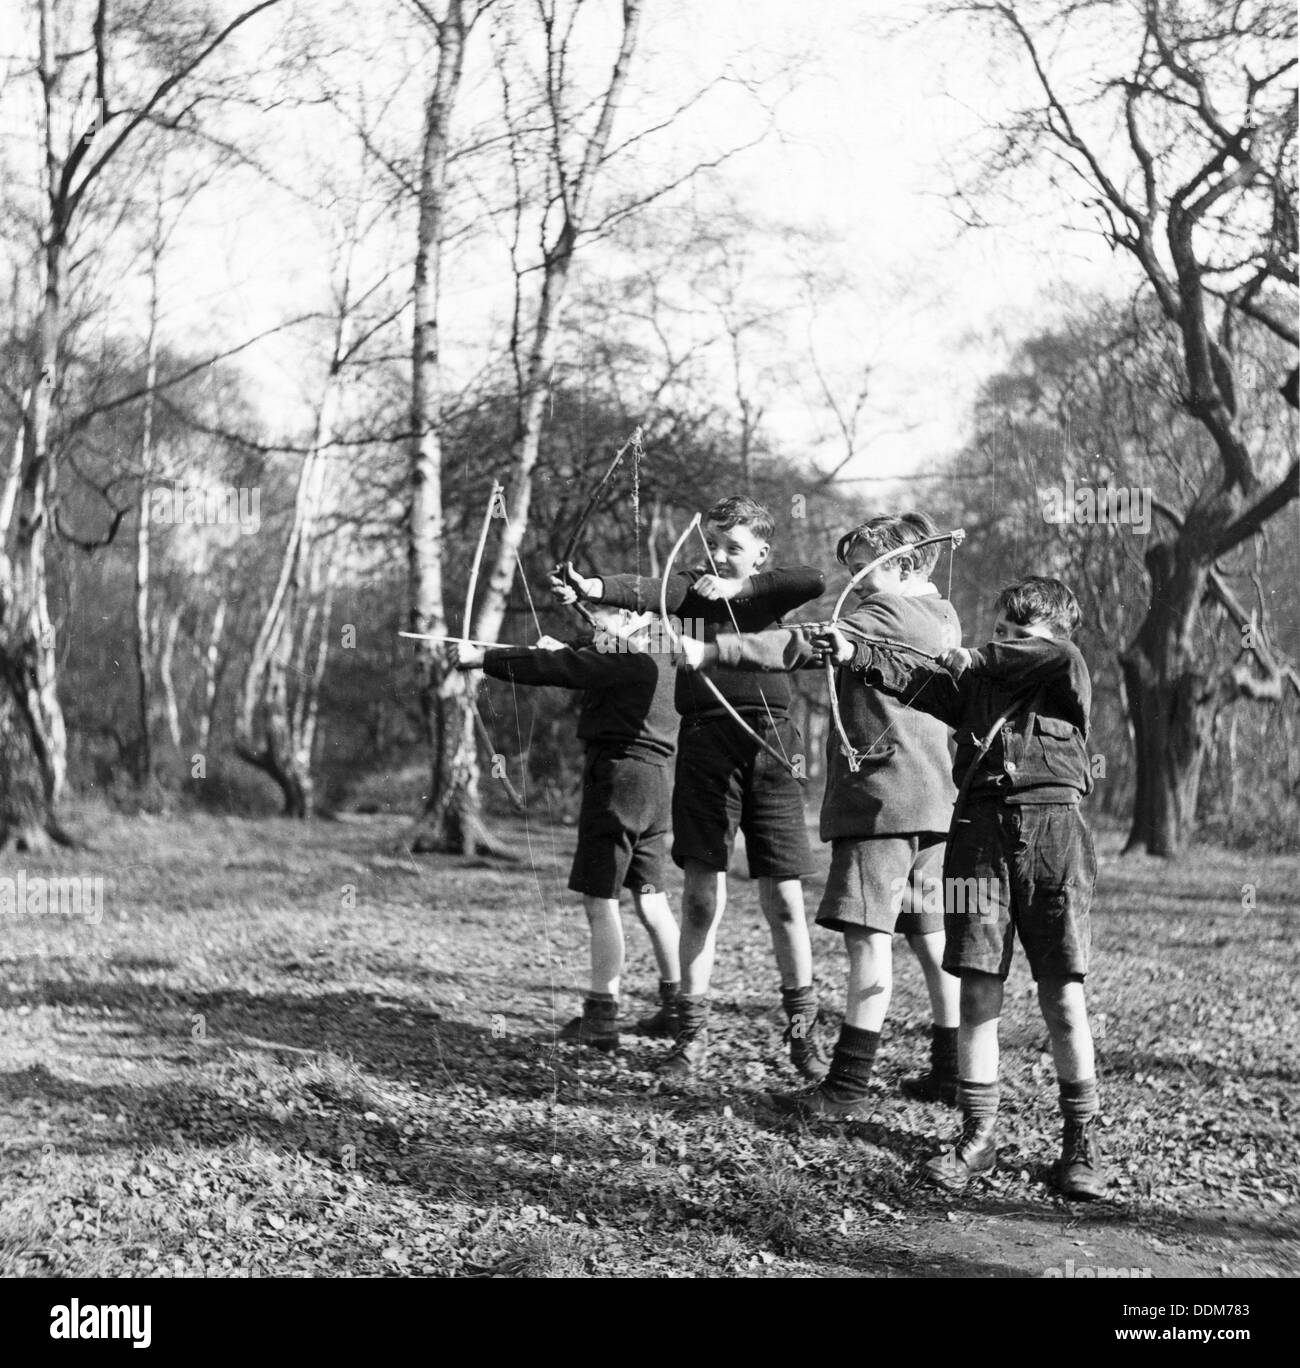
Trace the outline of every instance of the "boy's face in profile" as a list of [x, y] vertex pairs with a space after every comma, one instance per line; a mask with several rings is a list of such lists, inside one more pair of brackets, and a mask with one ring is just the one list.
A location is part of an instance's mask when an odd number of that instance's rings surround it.
[[1004, 614], [1000, 612], [995, 622], [993, 636], [996, 641], [1011, 641], [1034, 637], [1054, 640], [1056, 635], [1050, 624], [1044, 621], [1037, 621], [1026, 624], [1011, 623]]
[[716, 567], [716, 573], [720, 579], [743, 579], [755, 572], [766, 561], [770, 548], [768, 542], [758, 537], [748, 526], [738, 525], [725, 529], [710, 520], [705, 526], [705, 539]]

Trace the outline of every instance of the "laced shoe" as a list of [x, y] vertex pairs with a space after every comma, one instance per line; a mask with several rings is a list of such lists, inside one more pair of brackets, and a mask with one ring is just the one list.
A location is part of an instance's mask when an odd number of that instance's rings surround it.
[[677, 983], [660, 982], [659, 991], [660, 1006], [654, 1014], [639, 1019], [636, 1024], [636, 1032], [644, 1037], [675, 1039], [680, 1027], [680, 1015], [678, 1005], [679, 987]]
[[820, 1022], [820, 1012], [814, 1011], [809, 1022], [798, 1015], [793, 1016], [783, 1035], [783, 1041], [788, 1045], [790, 1062], [802, 1078], [811, 1083], [819, 1083], [828, 1075], [829, 1061], [820, 1042], [817, 1029]]
[[780, 1114], [796, 1117], [802, 1120], [822, 1119], [832, 1121], [840, 1121], [865, 1118], [874, 1112], [873, 1100], [869, 1097], [846, 1100], [835, 1100], [824, 1084], [793, 1092], [766, 1093], [764, 1099], [770, 1108]]
[[655, 1070], [661, 1077], [679, 1080], [687, 1079], [707, 1061], [709, 1040], [708, 1025], [710, 1004], [706, 996], [684, 996], [679, 993], [677, 1001], [678, 1011], [678, 1028], [672, 1049]]
[[1107, 1182], [1097, 1132], [1096, 1117], [1085, 1120], [1065, 1119], [1061, 1157], [1056, 1167], [1056, 1181], [1059, 1191], [1068, 1198], [1090, 1200], [1103, 1197]]
[[605, 1052], [615, 1051], [619, 1046], [618, 1019], [618, 1003], [587, 998], [584, 1003], [582, 1015], [571, 1019], [558, 1033], [557, 1039], [562, 1042], [576, 1043]]
[[975, 1177], [993, 1171], [997, 1163], [996, 1134], [996, 1117], [968, 1117], [964, 1119], [961, 1132], [955, 1144], [926, 1162], [923, 1171], [928, 1181], [949, 1191], [960, 1191]]

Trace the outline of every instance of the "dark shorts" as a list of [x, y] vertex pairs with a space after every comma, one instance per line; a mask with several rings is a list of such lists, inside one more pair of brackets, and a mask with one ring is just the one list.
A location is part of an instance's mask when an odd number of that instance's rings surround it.
[[945, 836], [935, 832], [893, 836], [833, 838], [831, 862], [824, 893], [816, 918], [817, 924], [835, 930], [863, 929], [883, 933], [928, 934], [944, 931], [943, 899], [941, 877]]
[[1075, 805], [1009, 805], [996, 801], [976, 801], [963, 812], [948, 843], [944, 867], [946, 940], [943, 968], [951, 973], [972, 970], [1008, 977], [1015, 935], [1019, 936], [1035, 980], [1082, 978], [1089, 968], [1091, 902], [1096, 878], [1096, 860], [1091, 836]]
[[584, 766], [582, 800], [578, 823], [578, 841], [568, 886], [574, 892], [598, 898], [618, 898], [622, 887], [637, 893], [664, 892], [670, 804], [670, 772], [668, 764], [599, 750], [588, 753]]
[[[738, 826], [744, 834], [750, 877], [782, 879], [801, 878], [814, 870], [806, 824], [803, 787], [779, 761], [762, 749], [728, 716], [700, 721], [684, 718], [679, 735], [676, 775], [672, 801], [673, 839], [672, 858], [680, 866], [693, 859], [718, 872], [727, 870]], [[762, 738], [796, 764], [805, 753], [800, 730], [787, 719], [773, 725], [751, 717], [747, 719]]]

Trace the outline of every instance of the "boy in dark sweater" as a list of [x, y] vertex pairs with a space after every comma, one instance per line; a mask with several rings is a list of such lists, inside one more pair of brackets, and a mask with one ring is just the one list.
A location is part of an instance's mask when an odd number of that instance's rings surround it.
[[648, 616], [598, 606], [591, 613], [599, 632], [594, 642], [571, 647], [547, 638], [536, 648], [479, 648], [463, 644], [458, 647], [458, 669], [480, 668], [493, 677], [525, 685], [551, 685], [585, 691], [577, 731], [585, 747], [577, 846], [568, 887], [581, 895], [591, 934], [591, 977], [582, 1013], [562, 1027], [558, 1037], [608, 1052], [618, 1047], [618, 997], [624, 958], [624, 940], [619, 908], [620, 889], [629, 888], [637, 915], [650, 936], [661, 979], [675, 990], [678, 980], [678, 930], [664, 890], [664, 859], [670, 807], [669, 778], [677, 721], [672, 701], [673, 673], [666, 658], [649, 650]]
[[[826, 1073], [816, 1034], [818, 1013], [801, 878], [812, 870], [800, 781], [793, 775], [802, 757], [802, 737], [789, 718], [790, 687], [784, 676], [769, 680], [735, 673], [722, 674], [713, 682], [742, 717], [789, 765], [784, 765], [748, 736], [693, 673], [678, 672], [675, 703], [682, 718], [672, 803], [673, 859], [684, 871], [681, 943], [682, 985], [675, 1045], [659, 1068], [667, 1077], [686, 1078], [707, 1058], [710, 982], [717, 930], [726, 902], [726, 873], [738, 825], [744, 831], [750, 876], [758, 880], [760, 904], [770, 930], [779, 971], [791, 1062], [804, 1077], [814, 1081]], [[782, 615], [822, 595], [825, 577], [813, 567], [765, 570], [774, 523], [769, 512], [747, 496], [732, 496], [714, 503], [705, 517], [706, 563], [671, 573], [666, 586], [666, 610], [694, 625], [709, 642], [724, 632], [751, 633], [779, 625]], [[661, 580], [631, 575], [583, 579], [564, 566], [566, 578], [583, 597], [641, 611], [659, 606]]]
[[927, 1180], [954, 1192], [997, 1165], [998, 1021], [1015, 938], [1018, 934], [1034, 977], [1058, 1075], [1065, 1132], [1056, 1183], [1067, 1198], [1102, 1196], [1106, 1182], [1095, 1131], [1099, 1106], [1093, 1046], [1082, 985], [1089, 966], [1089, 913], [1097, 869], [1091, 836], [1078, 811], [1078, 800], [1093, 787], [1086, 747], [1091, 695], [1089, 670], [1070, 639], [1081, 616], [1073, 593], [1058, 580], [1030, 576], [1000, 592], [993, 642], [979, 651], [956, 648], [941, 655], [939, 672], [886, 647], [851, 642], [839, 633], [826, 634], [827, 645], [871, 686], [889, 691], [956, 729], [955, 777], [969, 777], [967, 799], [955, 813], [945, 859], [945, 968], [961, 977], [959, 1102], [965, 1121], [955, 1145], [926, 1163]]
[[[942, 970], [943, 918], [938, 879], [953, 799], [946, 726], [863, 684], [859, 675], [841, 667], [834, 683], [846, 734], [859, 753], [856, 772], [833, 730], [827, 742], [827, 780], [820, 821], [821, 839], [832, 843], [831, 867], [816, 922], [843, 934], [849, 965], [845, 1016], [827, 1077], [814, 1089], [769, 1097], [775, 1108], [807, 1117], [847, 1118], [867, 1113], [870, 1076], [892, 993], [892, 944], [894, 932], [905, 934], [924, 972], [933, 1018], [930, 1072], [904, 1082], [904, 1093], [922, 1100], [956, 1102], [959, 980]], [[933, 545], [901, 553], [868, 573], [856, 588], [857, 607], [842, 619], [846, 634], [878, 636], [905, 642], [933, 655], [961, 641], [957, 615], [929, 579], [941, 548]], [[687, 663], [714, 660], [727, 669], [788, 669], [820, 667], [824, 654], [797, 628], [745, 637], [722, 636], [710, 648], [686, 643]], [[936, 536], [937, 528], [924, 513], [877, 516], [846, 533], [837, 546], [837, 559], [854, 574], [887, 551]]]

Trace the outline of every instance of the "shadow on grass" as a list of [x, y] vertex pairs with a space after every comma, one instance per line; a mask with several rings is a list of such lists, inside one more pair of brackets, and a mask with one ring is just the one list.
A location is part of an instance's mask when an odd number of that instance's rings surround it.
[[[52, 978], [22, 988], [0, 987], [0, 1010], [52, 1006], [122, 1016], [132, 1023], [145, 1043], [204, 1050], [218, 1048], [349, 1059], [369, 1070], [418, 1087], [470, 1086], [505, 1095], [538, 1091], [528, 1074], [543, 1052], [541, 1043], [531, 1037], [532, 1021], [513, 1014], [497, 1013], [482, 1026], [443, 1018], [438, 1012], [412, 1004], [375, 1002], [367, 993], [351, 990], [299, 995], [280, 992], [258, 993], [236, 988], [203, 991], [138, 983], [130, 980]], [[190, 1053], [184, 1062], [197, 1062]]]
[[1191, 1077], [1204, 1086], [1211, 1087], [1248, 1078], [1294, 1084], [1300, 1082], [1300, 1068], [1263, 1068], [1244, 1066], [1237, 1063], [1227, 1066], [1200, 1059], [1170, 1056], [1135, 1050], [1107, 1049], [1103, 1045], [1101, 1050], [1108, 1075], [1117, 1077], [1127, 1073], [1164, 1073]]

